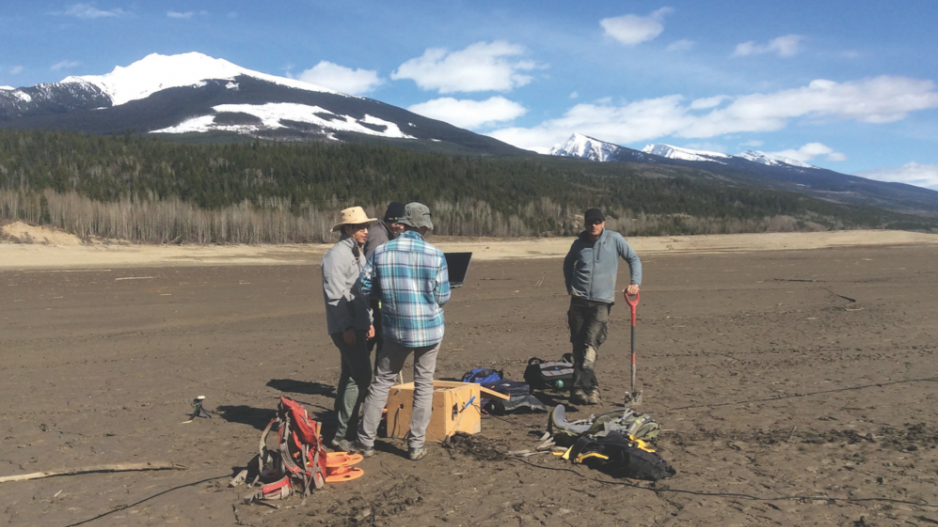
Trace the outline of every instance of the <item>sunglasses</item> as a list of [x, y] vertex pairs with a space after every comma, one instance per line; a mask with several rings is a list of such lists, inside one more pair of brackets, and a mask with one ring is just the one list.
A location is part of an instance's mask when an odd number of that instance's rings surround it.
[[598, 225], [604, 223], [604, 220], [592, 220], [588, 222], [587, 221], [587, 225]]

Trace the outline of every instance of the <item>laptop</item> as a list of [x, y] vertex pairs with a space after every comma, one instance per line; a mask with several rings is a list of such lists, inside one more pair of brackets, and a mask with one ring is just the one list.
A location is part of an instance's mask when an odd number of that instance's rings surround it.
[[448, 268], [450, 288], [457, 288], [463, 285], [467, 275], [472, 256], [472, 252], [460, 252], [456, 253], [444, 253]]

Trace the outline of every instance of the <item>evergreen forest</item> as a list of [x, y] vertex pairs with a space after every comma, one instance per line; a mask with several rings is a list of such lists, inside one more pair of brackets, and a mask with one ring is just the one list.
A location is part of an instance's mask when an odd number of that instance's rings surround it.
[[389, 201], [420, 201], [431, 207], [437, 234], [457, 236], [569, 236], [581, 231], [581, 213], [588, 207], [600, 207], [608, 216], [607, 227], [627, 235], [661, 235], [878, 228], [933, 231], [938, 225], [933, 219], [862, 206], [844, 205], [795, 194], [731, 184], [702, 171], [678, 167], [623, 163], [599, 163], [539, 156], [491, 157], [429, 153], [376, 144], [263, 142], [255, 141], [221, 144], [190, 144], [138, 135], [109, 136], [50, 131], [24, 131], [0, 129], [0, 220], [18, 220], [60, 228], [87, 239], [95, 237], [145, 243], [304, 243], [329, 241], [336, 211], [358, 204], [379, 217]]

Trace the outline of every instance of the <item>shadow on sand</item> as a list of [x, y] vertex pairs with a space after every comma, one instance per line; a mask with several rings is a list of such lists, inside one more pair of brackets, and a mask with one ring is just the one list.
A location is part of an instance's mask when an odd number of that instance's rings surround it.
[[276, 410], [272, 408], [256, 408], [244, 405], [225, 405], [219, 406], [215, 409], [218, 416], [229, 422], [244, 424], [250, 425], [259, 430], [263, 430], [267, 425], [276, 415]]
[[335, 398], [336, 394], [336, 389], [333, 385], [328, 385], [316, 382], [308, 382], [289, 379], [272, 379], [267, 384], [267, 386], [286, 393], [298, 394], [319, 395]]

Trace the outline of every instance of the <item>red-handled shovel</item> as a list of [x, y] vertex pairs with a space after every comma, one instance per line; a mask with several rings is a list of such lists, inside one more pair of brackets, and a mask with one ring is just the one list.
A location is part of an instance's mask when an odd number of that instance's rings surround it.
[[631, 391], [625, 393], [625, 406], [628, 407], [642, 404], [642, 390], [636, 390], [636, 364], [635, 341], [635, 334], [637, 307], [640, 296], [636, 292], [634, 302], [630, 299], [628, 293], [624, 291], [624, 296], [626, 301], [630, 307], [631, 313]]

